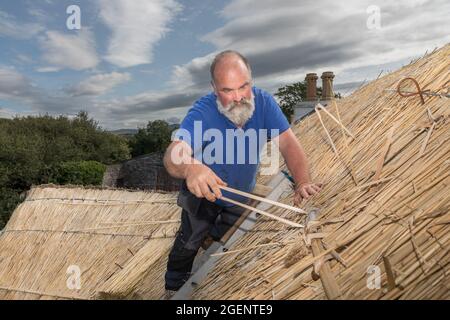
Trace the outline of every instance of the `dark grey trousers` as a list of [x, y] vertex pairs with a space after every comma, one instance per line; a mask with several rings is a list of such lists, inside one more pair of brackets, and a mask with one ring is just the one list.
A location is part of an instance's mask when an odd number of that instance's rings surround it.
[[195, 257], [204, 240], [208, 234], [215, 240], [219, 241], [237, 220], [245, 209], [237, 206], [227, 207], [223, 207], [215, 204], [205, 199], [201, 199], [190, 193], [184, 182], [178, 197], [178, 205], [182, 208], [181, 225], [177, 233], [175, 241], [170, 253], [167, 265], [167, 271], [165, 275], [165, 288], [169, 290], [178, 290], [189, 278]]

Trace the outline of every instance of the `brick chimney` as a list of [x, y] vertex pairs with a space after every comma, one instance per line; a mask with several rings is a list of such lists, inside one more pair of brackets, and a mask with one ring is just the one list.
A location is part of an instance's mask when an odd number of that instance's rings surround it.
[[317, 81], [318, 77], [316, 73], [308, 73], [305, 78], [306, 84], [306, 101], [316, 101], [317, 99]]
[[322, 100], [330, 100], [334, 97], [333, 92], [333, 80], [335, 76], [334, 76], [333, 72], [329, 71], [327, 72], [323, 72], [322, 77], [321, 75], [322, 83]]

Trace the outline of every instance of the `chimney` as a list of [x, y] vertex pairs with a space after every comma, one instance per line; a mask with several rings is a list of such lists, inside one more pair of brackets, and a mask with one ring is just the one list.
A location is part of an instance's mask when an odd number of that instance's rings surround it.
[[327, 72], [323, 72], [322, 77], [321, 75], [322, 83], [322, 100], [330, 100], [334, 98], [333, 89], [333, 80], [334, 76], [333, 72], [329, 71]]
[[308, 73], [305, 78], [306, 84], [306, 101], [316, 101], [317, 99], [317, 81], [318, 77], [316, 73]]

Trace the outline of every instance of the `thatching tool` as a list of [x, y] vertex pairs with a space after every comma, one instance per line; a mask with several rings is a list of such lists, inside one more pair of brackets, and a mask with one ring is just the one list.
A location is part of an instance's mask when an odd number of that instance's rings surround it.
[[[282, 203], [268, 199], [261, 197], [257, 196], [253, 194], [242, 191], [229, 187], [223, 186], [219, 186], [219, 188], [232, 193], [247, 197], [251, 199], [266, 203], [280, 207], [284, 209], [290, 210], [299, 213], [304, 214], [308, 214], [304, 210]], [[220, 198], [225, 200], [224, 197]]]
[[262, 215], [273, 219], [297, 228], [303, 228], [305, 227], [301, 224], [296, 223], [284, 218], [279, 217], [275, 215], [271, 214], [259, 209], [249, 206], [238, 201], [233, 200], [223, 196], [222, 195], [221, 199], [234, 204], [242, 207], [256, 212]]
[[[304, 210], [285, 204], [275, 201], [261, 197], [257, 196], [253, 194], [242, 191], [230, 187], [222, 186], [218, 186], [223, 190], [246, 197], [251, 199], [280, 207], [289, 210], [293, 211], [297, 213], [306, 214]], [[303, 228], [303, 225], [275, 215], [240, 202], [229, 198], [224, 196], [223, 195], [220, 199], [231, 203], [252, 211], [254, 211], [262, 215], [273, 219], [297, 228]]]

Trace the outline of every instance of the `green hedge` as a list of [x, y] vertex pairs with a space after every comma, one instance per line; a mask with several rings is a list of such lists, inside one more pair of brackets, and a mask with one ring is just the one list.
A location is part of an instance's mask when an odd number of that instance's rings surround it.
[[20, 200], [20, 195], [34, 185], [51, 183], [62, 184], [95, 185], [101, 184], [106, 165], [119, 163], [130, 158], [130, 151], [127, 140], [102, 129], [94, 119], [90, 118], [86, 112], [80, 112], [75, 118], [69, 118], [64, 116], [54, 117], [48, 115], [33, 117], [19, 117], [12, 119], [0, 119], [0, 229], [1, 229]]
[[0, 187], [0, 231], [4, 227], [9, 219], [13, 211], [16, 207], [22, 200], [21, 194], [19, 191], [12, 189]]
[[67, 162], [64, 162], [56, 165], [50, 169], [49, 178], [49, 182], [62, 185], [66, 184], [83, 185], [101, 185], [104, 173], [106, 169], [106, 165], [95, 161], [71, 161]]

